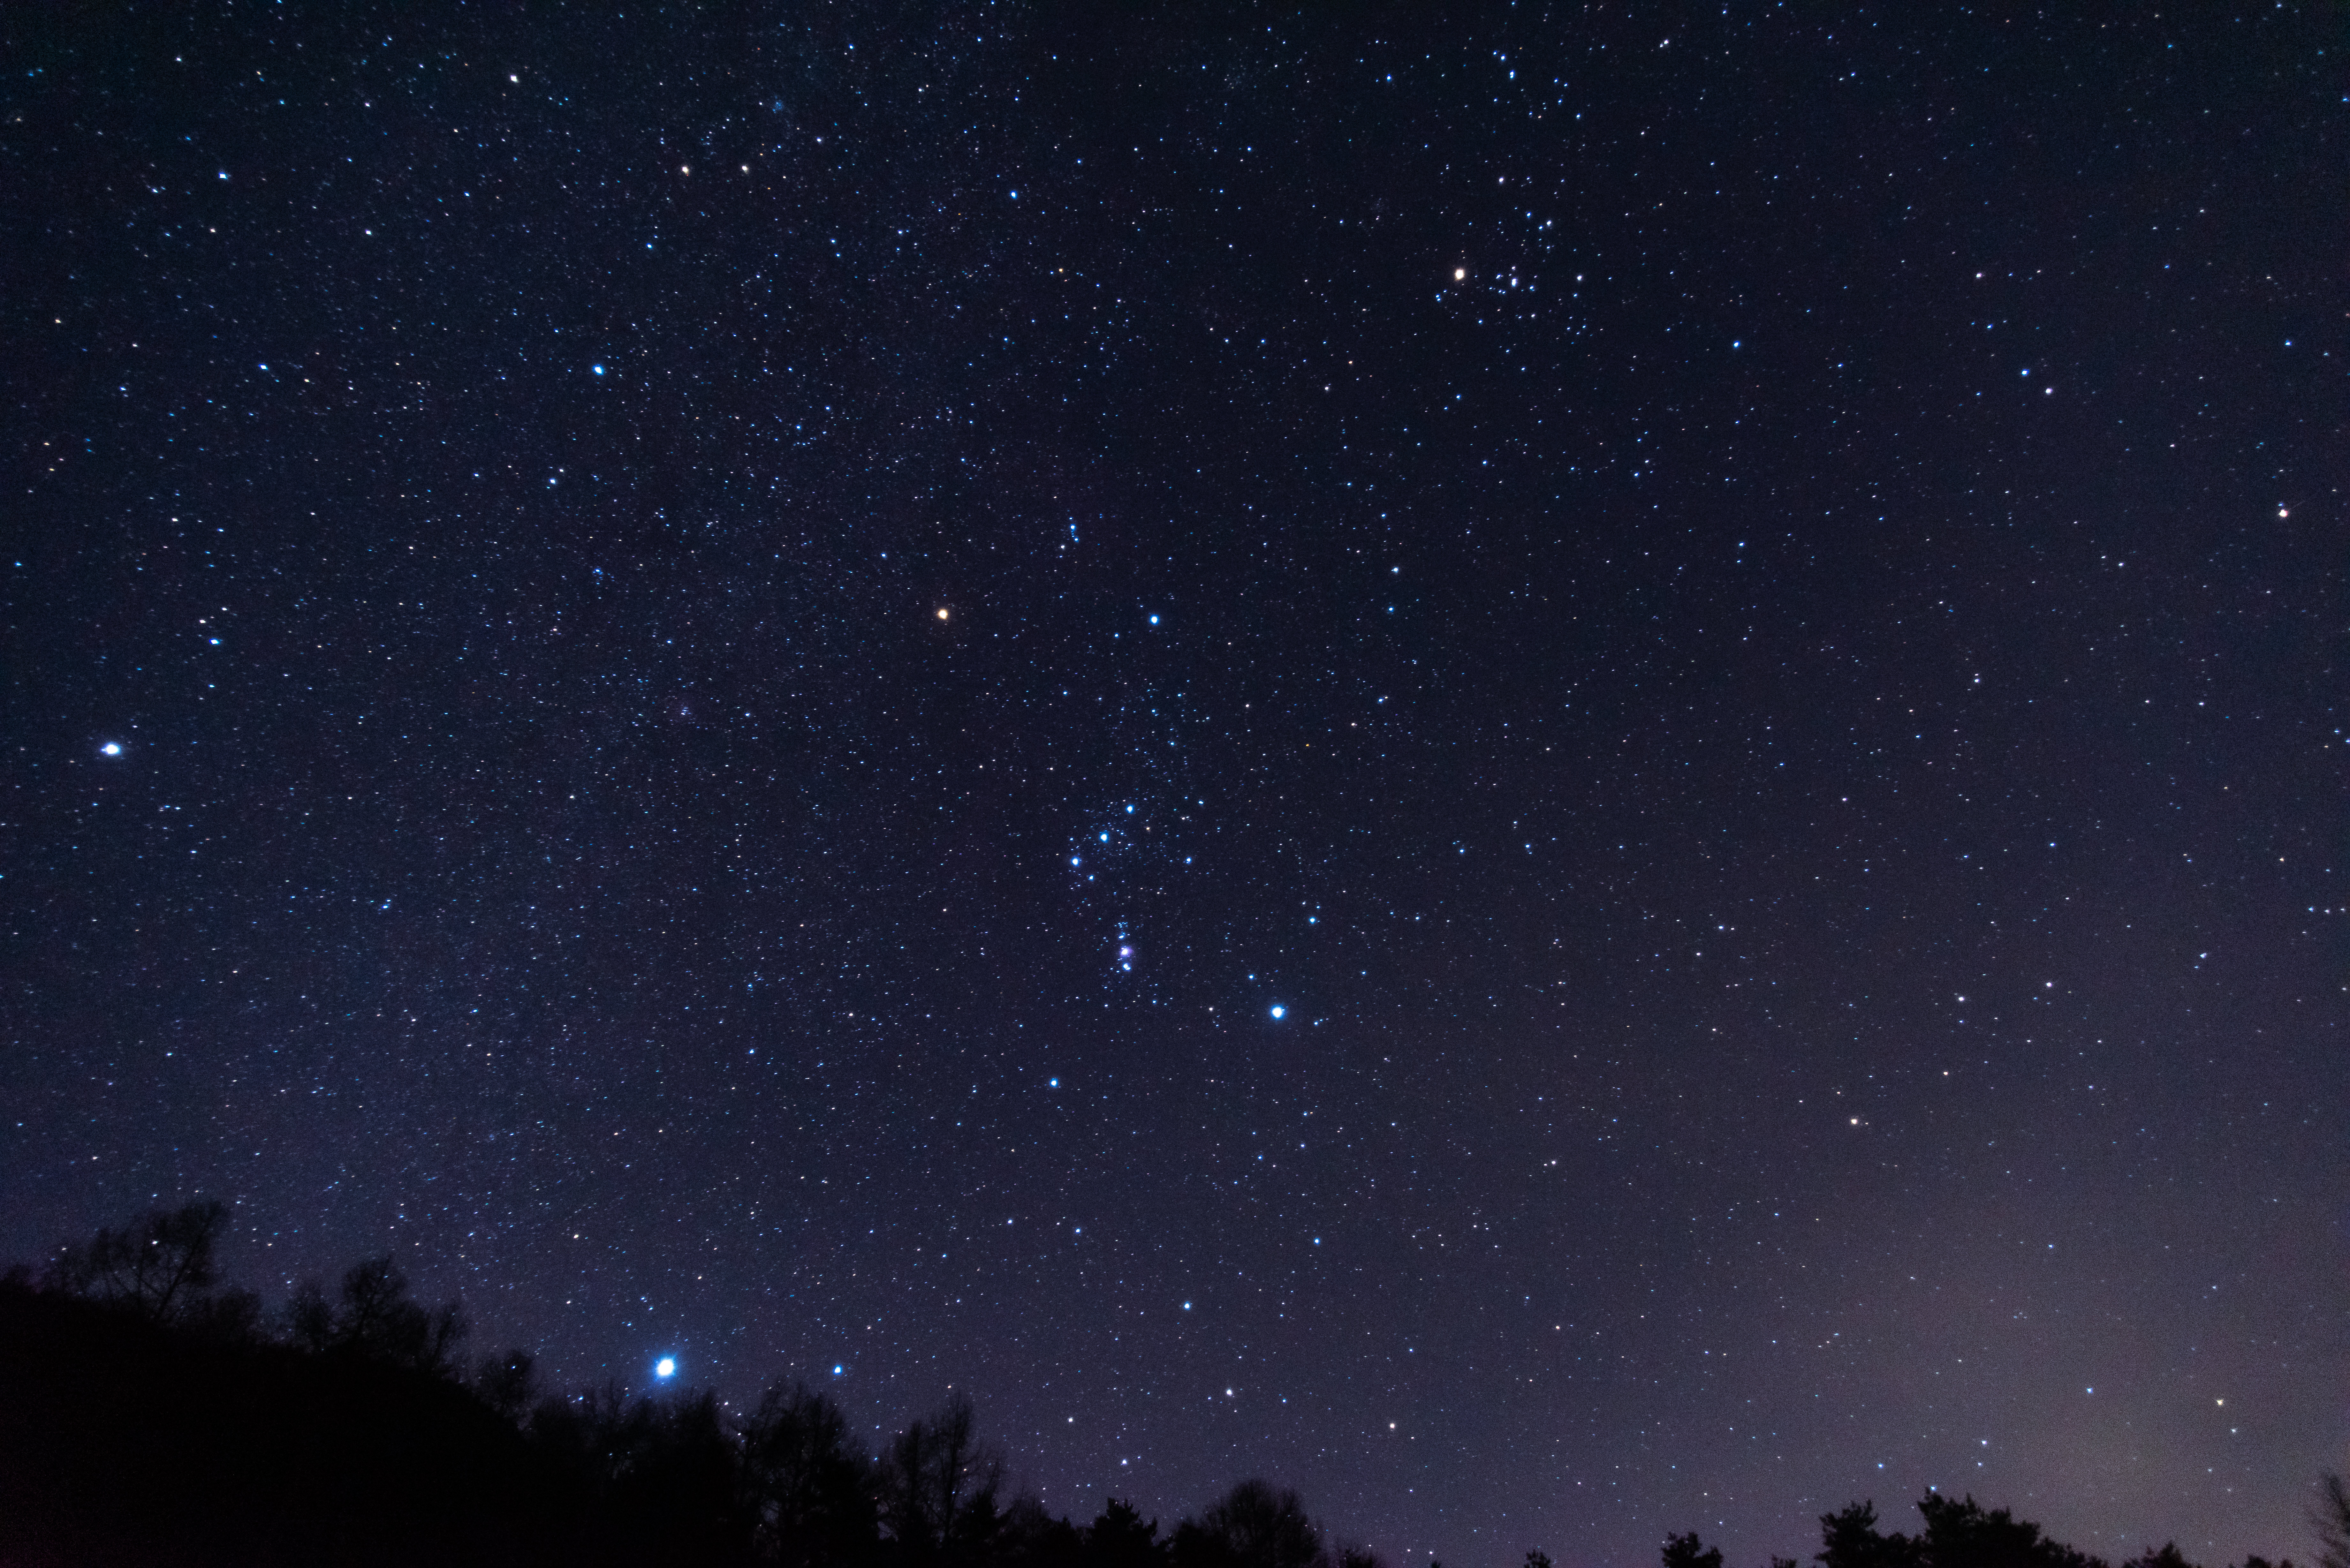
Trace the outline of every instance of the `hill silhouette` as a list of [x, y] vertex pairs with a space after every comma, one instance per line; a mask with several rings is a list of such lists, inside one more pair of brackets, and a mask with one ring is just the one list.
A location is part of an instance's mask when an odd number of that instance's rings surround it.
[[522, 1432], [465, 1388], [442, 1376], [356, 1354], [315, 1354], [263, 1340], [218, 1340], [90, 1301], [17, 1287], [0, 1290], [0, 1384], [9, 1390], [0, 1428], [0, 1544], [11, 1563], [109, 1563], [524, 1562], [567, 1560], [565, 1525], [579, 1501], [536, 1456]]
[[[976, 1408], [964, 1397], [911, 1422], [876, 1456], [827, 1396], [802, 1384], [776, 1384], [748, 1417], [734, 1419], [709, 1391], [640, 1398], [615, 1386], [542, 1398], [531, 1356], [511, 1349], [464, 1366], [462, 1310], [416, 1303], [390, 1258], [362, 1260], [330, 1292], [309, 1282], [273, 1314], [251, 1292], [221, 1288], [214, 1254], [229, 1217], [219, 1203], [155, 1211], [0, 1281], [0, 1562], [13, 1568], [332, 1564], [780, 1564], [789, 1568], [1384, 1568], [1370, 1552], [1337, 1543], [1295, 1492], [1251, 1478], [1169, 1532], [1116, 1498], [1083, 1527], [1006, 1490], [1003, 1458], [981, 1438]], [[1918, 1534], [1883, 1531], [1871, 1501], [1822, 1517], [1818, 1568], [2108, 1568], [2004, 1510], [1929, 1493]], [[2350, 1490], [2326, 1475], [2314, 1516], [2319, 1568], [2350, 1568]], [[1690, 1532], [1663, 1541], [1661, 1568], [1722, 1568], [1722, 1553]], [[2171, 1544], [2120, 1568], [2196, 1568]], [[1540, 1548], [1526, 1552], [1525, 1568], [1552, 1568]], [[2293, 1568], [2251, 1557], [2240, 1568]]]

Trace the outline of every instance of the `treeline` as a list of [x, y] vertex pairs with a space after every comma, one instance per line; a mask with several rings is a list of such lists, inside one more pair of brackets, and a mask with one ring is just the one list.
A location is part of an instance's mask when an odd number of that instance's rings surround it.
[[[307, 1283], [274, 1313], [252, 1292], [221, 1286], [216, 1256], [228, 1210], [203, 1202], [150, 1215], [0, 1278], [0, 1562], [57, 1564], [374, 1563], [781, 1564], [792, 1568], [1383, 1568], [1369, 1551], [1336, 1542], [1294, 1492], [1252, 1479], [1168, 1532], [1115, 1498], [1083, 1525], [1009, 1488], [1003, 1457], [981, 1438], [972, 1406], [962, 1397], [909, 1425], [874, 1454], [827, 1396], [801, 1383], [776, 1384], [747, 1417], [733, 1417], [709, 1391], [640, 1397], [614, 1386], [561, 1396], [541, 1390], [532, 1358], [517, 1350], [466, 1360], [467, 1324], [456, 1304], [423, 1306], [388, 1256], [356, 1263], [331, 1290]], [[2107, 1568], [2006, 1512], [1929, 1494], [1919, 1534], [1886, 1533], [1866, 1502], [1824, 1518], [1819, 1568]], [[2350, 1568], [2350, 1500], [2330, 1476], [2317, 1568]], [[1661, 1568], [1721, 1568], [1721, 1553], [1690, 1533], [1665, 1542]], [[2168, 1545], [2122, 1568], [2193, 1568]], [[1551, 1568], [1538, 1549], [1524, 1568]], [[2250, 1558], [2241, 1568], [2292, 1568]]]
[[515, 1349], [467, 1360], [468, 1326], [457, 1304], [420, 1304], [390, 1256], [359, 1262], [331, 1289], [307, 1282], [274, 1313], [253, 1292], [222, 1286], [216, 1257], [229, 1213], [217, 1202], [149, 1214], [0, 1279], [0, 1562], [187, 1563], [400, 1563], [782, 1564], [794, 1568], [1380, 1568], [1367, 1553], [1331, 1548], [1296, 1495], [1252, 1480], [1170, 1532], [1113, 1498], [1088, 1524], [1056, 1516], [1008, 1485], [1004, 1459], [980, 1437], [974, 1408], [962, 1397], [910, 1424], [873, 1454], [828, 1396], [802, 1383], [779, 1383], [740, 1419], [705, 1390], [648, 1398], [612, 1386], [565, 1395], [541, 1390], [532, 1356]]
[[[2046, 1536], [2036, 1523], [2013, 1518], [2010, 1511], [1985, 1509], [1970, 1495], [1960, 1501], [1931, 1491], [1917, 1502], [1925, 1528], [1916, 1535], [1880, 1531], [1873, 1501], [1856, 1502], [1838, 1512], [1821, 1516], [1822, 1545], [1813, 1560], [1823, 1568], [2110, 1568], [2105, 1560]], [[1661, 1551], [1662, 1568], [1722, 1568], [1722, 1554], [1692, 1533], [1668, 1537]], [[2345, 1500], [2340, 1478], [2324, 1478], [2333, 1502], [2343, 1513], [2318, 1561], [2322, 1568], [2350, 1568], [2341, 1524], [2350, 1522], [2350, 1500]], [[2173, 1542], [2126, 1560], [2121, 1568], [2195, 1568]], [[2290, 1558], [2277, 1563], [2251, 1554], [2239, 1568], [2295, 1568]], [[1799, 1568], [1794, 1559], [1773, 1557], [1770, 1568]], [[2322, 1516], [2314, 1521], [2324, 1539], [2328, 1529]]]

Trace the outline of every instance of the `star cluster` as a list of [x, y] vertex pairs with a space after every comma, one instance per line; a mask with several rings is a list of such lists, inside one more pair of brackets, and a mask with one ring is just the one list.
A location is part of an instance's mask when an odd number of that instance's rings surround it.
[[2302, 1488], [2345, 1458], [2342, 539], [2339, 34], [2321, 7], [2090, 18], [1495, 9], [1473, 25], [1340, 8], [1208, 20], [1117, 7], [887, 5], [567, 16], [227, 5], [12, 23], [5, 369], [11, 400], [4, 1236], [19, 1258], [153, 1201], [218, 1194], [237, 1206], [234, 1271], [273, 1293], [380, 1251], [567, 1384], [820, 1382], [877, 1435], [960, 1388], [1050, 1508], [1089, 1515], [1108, 1490], [1170, 1517], [1264, 1472], [1392, 1559], [1647, 1561], [1665, 1532], [1698, 1528], [1743, 1559], [1804, 1549], [1823, 1511], [1969, 1490], [2116, 1560], [2172, 1537], [2198, 1558], [2298, 1552]]

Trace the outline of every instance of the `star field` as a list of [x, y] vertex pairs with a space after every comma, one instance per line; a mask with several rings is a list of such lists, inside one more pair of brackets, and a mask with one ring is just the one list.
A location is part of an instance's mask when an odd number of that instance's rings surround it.
[[2172, 1538], [2198, 1560], [2301, 1553], [2309, 1481], [2350, 1461], [2342, 522], [2344, 39], [2324, 6], [2069, 18], [1754, 5], [1250, 11], [890, 4], [593, 14], [243, 5], [13, 17], [5, 34], [7, 603], [0, 1240], [22, 1258], [156, 1201], [231, 1200], [230, 1272], [273, 1295], [381, 1251], [562, 1386], [821, 1382], [876, 1438], [958, 1389], [1049, 1508], [1089, 1518], [1110, 1490], [1168, 1520], [1263, 1473], [1396, 1563], [1639, 1562], [1690, 1528], [1746, 1562], [1808, 1549], [1822, 1511], [1969, 1490], [2115, 1562]]

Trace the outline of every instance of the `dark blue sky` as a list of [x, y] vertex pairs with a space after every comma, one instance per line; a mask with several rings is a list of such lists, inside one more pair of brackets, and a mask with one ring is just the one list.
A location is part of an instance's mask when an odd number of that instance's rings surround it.
[[2301, 1553], [2313, 1479], [2350, 1459], [2344, 844], [2344, 35], [2324, 5], [2059, 18], [1750, 5], [1714, 9], [804, 5], [584, 14], [521, 6], [47, 9], [2, 21], [9, 484], [0, 1242], [22, 1257], [156, 1200], [233, 1200], [235, 1270], [271, 1294], [381, 1250], [567, 1384], [647, 1381], [659, 1355], [741, 1400], [777, 1376], [822, 1377], [874, 1436], [961, 1388], [1030, 1485], [1084, 1519], [1113, 1490], [1170, 1518], [1260, 1472], [1396, 1561], [1635, 1563], [1692, 1527], [1743, 1562], [1810, 1552], [1823, 1511], [1970, 1490], [2115, 1561], [2170, 1537], [2199, 1560]]

